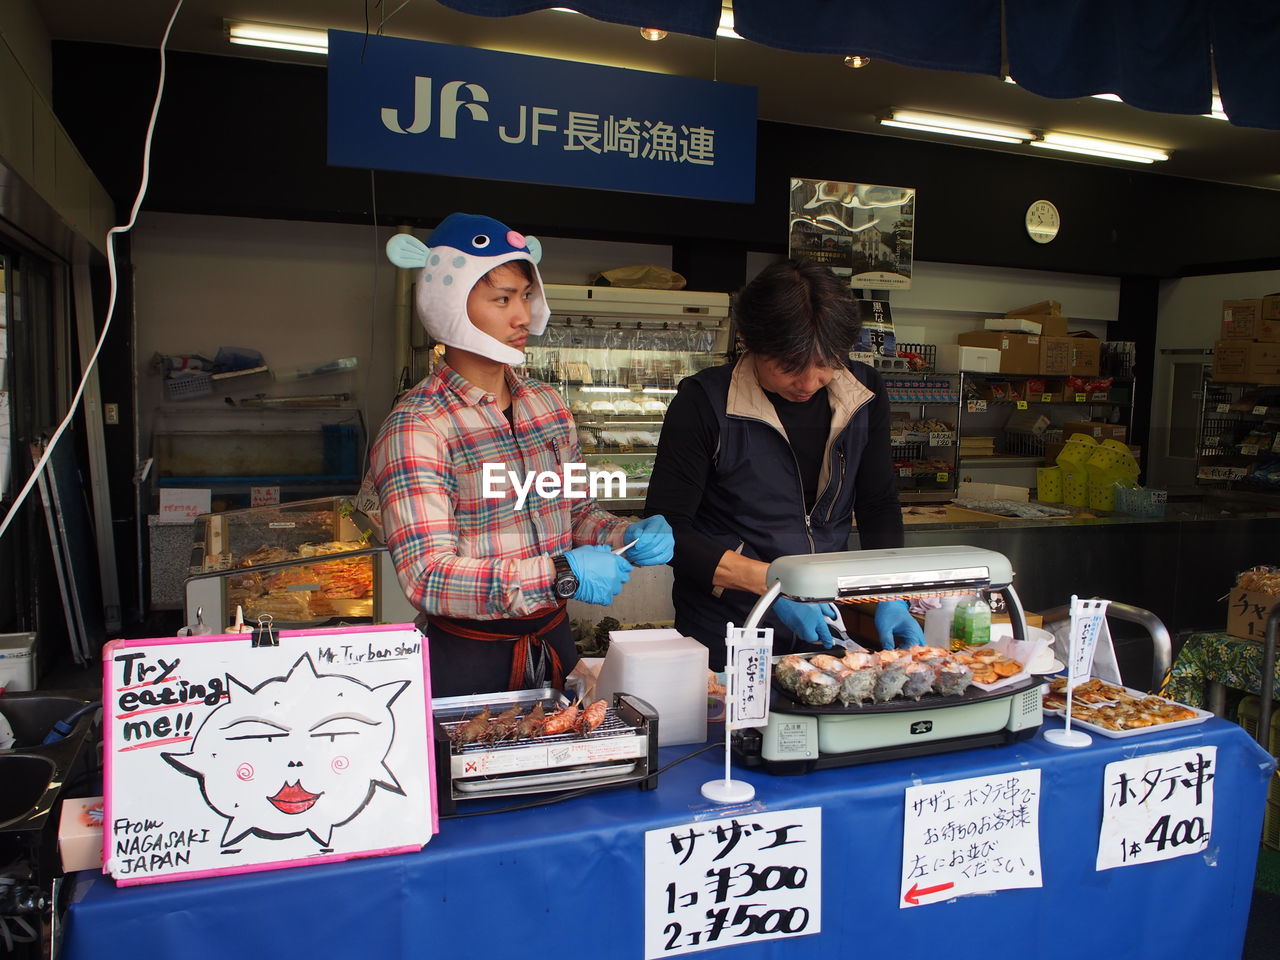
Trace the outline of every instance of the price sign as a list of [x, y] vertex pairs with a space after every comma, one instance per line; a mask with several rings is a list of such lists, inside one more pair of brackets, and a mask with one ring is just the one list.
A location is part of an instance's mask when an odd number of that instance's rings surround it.
[[1051, 392], [1046, 392], [1041, 395], [1041, 401], [1045, 403], [1049, 403], [1054, 402], [1055, 394]]
[[942, 447], [954, 445], [954, 433], [950, 432], [930, 432], [929, 437], [929, 445]]
[[1265, 405], [1255, 405], [1252, 411], [1253, 415], [1265, 416], [1269, 408]]
[[1231, 480], [1243, 478], [1246, 474], [1247, 470], [1243, 467], [1208, 465], [1200, 467], [1197, 475], [1197, 479], [1216, 480]]
[[1016, 401], [1015, 406], [1017, 410], [1024, 410], [1028, 409], [1028, 402], [1024, 400]]
[[1216, 407], [1216, 412], [1220, 413], [1224, 413], [1229, 412], [1230, 408], [1230, 404], [1226, 403], [1218, 403]]
[[903, 478], [909, 478], [913, 475], [911, 467], [903, 467], [898, 469], [898, 475]]
[[280, 488], [276, 486], [250, 486], [250, 507], [278, 505], [280, 501]]
[[1220, 439], [1216, 434], [1212, 436], [1206, 436], [1204, 440], [1204, 445], [1210, 447], [1217, 447]]
[[985, 412], [987, 409], [987, 400], [969, 400], [967, 403], [967, 411], [971, 413], [978, 412]]
[[936, 482], [945, 484], [949, 482], [949, 472], [938, 472], [936, 475]]
[[1255, 443], [1250, 443], [1248, 444], [1242, 444], [1240, 448], [1241, 454], [1247, 456], [1256, 456], [1259, 451], [1259, 445]]
[[1006, 773], [906, 788], [900, 909], [941, 902], [959, 896], [1005, 889], [1041, 887], [1038, 817], [1041, 773], [1037, 767]]
[[1078, 392], [1075, 395], [1075, 402], [1080, 403], [1086, 402], [1088, 398], [1086, 394]]
[[1103, 788], [1103, 814], [1095, 869], [1099, 870], [1142, 864], [1199, 853], [1209, 846], [1213, 822], [1213, 781], [1216, 775], [1216, 746], [1207, 745], [1113, 762], [1106, 765]]
[[821, 932], [821, 807], [792, 810], [757, 813], [714, 821], [704, 821], [647, 831], [645, 836], [645, 960], [732, 945]]

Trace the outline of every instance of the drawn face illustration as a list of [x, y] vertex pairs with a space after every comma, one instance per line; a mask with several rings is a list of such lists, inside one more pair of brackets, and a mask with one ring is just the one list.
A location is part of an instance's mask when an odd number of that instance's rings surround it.
[[250, 833], [273, 840], [307, 833], [323, 846], [329, 846], [332, 829], [358, 817], [378, 787], [404, 794], [385, 761], [394, 738], [394, 718], [389, 707], [410, 681], [398, 681], [371, 688], [349, 677], [317, 674], [309, 655], [302, 656], [285, 676], [268, 679], [251, 690], [229, 675], [229, 699], [206, 716], [187, 753], [163, 755], [178, 771], [198, 779], [206, 804], [229, 821], [221, 845], [232, 845]]

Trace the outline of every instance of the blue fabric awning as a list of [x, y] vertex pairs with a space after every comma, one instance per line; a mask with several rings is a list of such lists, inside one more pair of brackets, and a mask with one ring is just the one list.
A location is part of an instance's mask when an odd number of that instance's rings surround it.
[[[1149, 111], [1197, 115], [1210, 111], [1214, 70], [1226, 113], [1236, 125], [1280, 130], [1280, 2], [1273, 0], [996, 0], [734, 0], [735, 32], [764, 46], [800, 52], [834, 55], [860, 54], [911, 67], [1000, 75], [1005, 61], [1010, 75], [1024, 88], [1048, 98], [1075, 98], [1112, 92], [1133, 106]], [[704, 37], [714, 36], [722, 6], [717, 0], [439, 0], [454, 10], [484, 16], [508, 16], [565, 5], [595, 19]], [[1002, 18], [1006, 37], [1001, 49]]]

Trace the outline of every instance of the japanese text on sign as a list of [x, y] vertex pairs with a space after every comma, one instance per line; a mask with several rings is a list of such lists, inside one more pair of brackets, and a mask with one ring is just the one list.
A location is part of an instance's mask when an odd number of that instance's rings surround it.
[[734, 818], [686, 824], [645, 832], [645, 960], [731, 945], [821, 932], [821, 808], [813, 808], [755, 813]]
[[1213, 821], [1213, 781], [1216, 775], [1216, 746], [1201, 746], [1114, 762], [1106, 765], [1103, 788], [1103, 811], [1096, 865], [1099, 870], [1164, 860], [1201, 852], [1209, 845]]
[[750, 631], [729, 625], [727, 637], [728, 660], [726, 701], [727, 707], [726, 729], [761, 726], [768, 721], [773, 635], [773, 628], [756, 628]]
[[900, 907], [906, 908], [944, 901], [957, 896], [1000, 890], [1041, 886], [1038, 816], [1040, 787], [1040, 769], [1027, 769], [1011, 773], [909, 787], [906, 791]]
[[1096, 599], [1084, 600], [1072, 596], [1070, 607], [1070, 625], [1068, 668], [1068, 685], [1072, 688], [1088, 679], [1091, 673], [1100, 630], [1105, 621], [1106, 611], [1109, 601]]

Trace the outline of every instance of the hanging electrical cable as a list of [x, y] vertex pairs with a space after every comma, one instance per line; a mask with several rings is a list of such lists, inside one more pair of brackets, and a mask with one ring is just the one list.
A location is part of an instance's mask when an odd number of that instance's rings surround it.
[[167, 24], [159, 49], [160, 69], [157, 90], [145, 138], [141, 183], [133, 204], [128, 222], [111, 228], [107, 233], [106, 244], [110, 285], [108, 307], [102, 330], [92, 354], [84, 367], [80, 382], [71, 400], [68, 411], [51, 437], [43, 453], [0, 525], [0, 538], [4, 535], [42, 473], [57, 444], [69, 425], [81, 401], [89, 379], [110, 330], [118, 296], [118, 279], [114, 249], [115, 236], [131, 231], [135, 223], [149, 184], [151, 149], [155, 126], [164, 91], [167, 65], [166, 60], [167, 46], [172, 29], [185, 0], [178, 0]]

